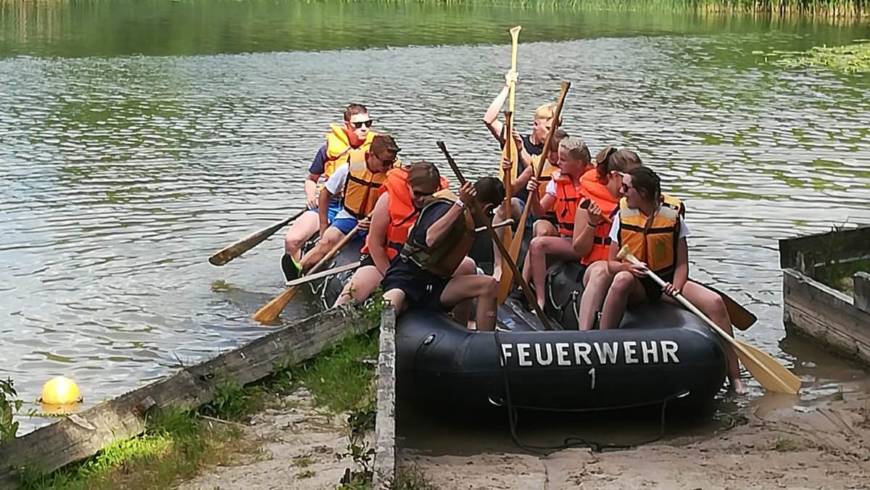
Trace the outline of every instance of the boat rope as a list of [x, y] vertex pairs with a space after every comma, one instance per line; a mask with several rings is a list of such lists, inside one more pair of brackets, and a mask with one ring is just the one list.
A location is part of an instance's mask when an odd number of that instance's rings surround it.
[[[511, 397], [510, 384], [510, 368], [504, 356], [499, 330], [495, 329], [494, 338], [500, 363], [502, 367], [505, 395], [505, 399], [511, 436], [514, 443], [519, 447], [529, 452], [546, 456], [554, 452], [574, 447], [588, 447], [594, 452], [600, 452], [608, 450], [620, 450], [631, 449], [658, 441], [665, 435], [666, 413], [669, 402], [687, 396], [690, 391], [684, 390], [670, 395], [659, 401], [613, 406], [602, 408], [572, 409], [562, 409], [558, 408], [514, 405]], [[607, 444], [589, 440], [576, 436], [566, 437], [561, 445], [545, 446], [535, 445], [524, 443], [517, 434], [518, 416], [518, 409], [570, 413], [578, 413], [593, 412], [605, 410], [622, 410], [654, 405], [661, 404], [659, 423], [659, 432], [655, 437], [630, 444]]]

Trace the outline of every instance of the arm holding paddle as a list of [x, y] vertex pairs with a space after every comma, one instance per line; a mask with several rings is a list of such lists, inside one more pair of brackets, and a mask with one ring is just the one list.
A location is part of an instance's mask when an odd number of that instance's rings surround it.
[[429, 227], [426, 236], [426, 245], [430, 247], [434, 247], [449, 234], [451, 228], [456, 220], [464, 214], [465, 208], [475, 202], [476, 191], [470, 182], [463, 182], [460, 187], [459, 192], [459, 198], [449, 210]]
[[504, 142], [504, 135], [502, 134], [504, 127], [502, 123], [498, 120], [501, 110], [508, 98], [511, 86], [516, 83], [517, 75], [516, 71], [510, 70], [505, 75], [505, 84], [502, 90], [495, 98], [485, 112], [483, 120], [485, 124], [495, 138], [502, 143]]
[[329, 225], [329, 220], [328, 216], [329, 210], [329, 205], [333, 195], [325, 186], [321, 191], [319, 197], [319, 205], [318, 209], [319, 221], [319, 233], [322, 237]]
[[[673, 282], [665, 284], [663, 288], [665, 293], [673, 297], [681, 293], [688, 280], [688, 258], [687, 239], [684, 237], [677, 241], [677, 250], [676, 263]], [[728, 327], [730, 330], [730, 322], [728, 322]]]
[[[793, 395], [798, 393], [801, 385], [801, 380], [770, 355], [751, 345], [735, 339], [714, 322], [680, 292], [674, 292], [674, 298], [685, 307], [700, 318], [723, 339], [735, 349], [737, 357], [766, 390]], [[632, 264], [643, 267], [645, 274], [661, 286], [665, 287], [667, 283], [654, 273], [646, 268], [637, 258], [632, 255], [627, 247], [623, 247], [617, 254], [617, 258], [625, 260]]]

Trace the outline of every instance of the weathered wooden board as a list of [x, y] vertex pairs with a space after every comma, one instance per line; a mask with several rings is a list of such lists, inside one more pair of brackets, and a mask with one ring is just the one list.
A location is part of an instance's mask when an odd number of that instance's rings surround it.
[[783, 269], [784, 321], [789, 330], [811, 337], [850, 357], [870, 364], [870, 313], [857, 308], [853, 304], [852, 298], [845, 294], [827, 286], [793, 269]]
[[854, 289], [854, 303], [857, 308], [865, 312], [870, 313], [870, 273], [864, 272], [858, 272], [853, 275]]
[[395, 478], [396, 463], [395, 426], [395, 405], [396, 401], [395, 380], [395, 324], [396, 316], [393, 308], [387, 308], [382, 315], [380, 331], [377, 391], [377, 404], [375, 452], [373, 474], [373, 490], [382, 490], [391, 488]]
[[826, 233], [779, 240], [780, 264], [782, 269], [790, 268], [812, 276], [816, 267], [826, 263], [865, 257], [870, 253], [870, 225], [851, 229], [837, 230]]
[[103, 403], [77, 414], [0, 445], [0, 487], [15, 485], [18, 469], [27, 466], [47, 473], [95, 454], [113, 441], [130, 438], [142, 433], [145, 428], [145, 413], [151, 407], [168, 407], [195, 408], [212, 400], [215, 386], [230, 379], [244, 385], [261, 379], [272, 373], [277, 366], [287, 366], [307, 360], [345, 337], [363, 332], [372, 326], [352, 310], [338, 309], [319, 314], [289, 325], [239, 348], [197, 365], [181, 369], [178, 373]]

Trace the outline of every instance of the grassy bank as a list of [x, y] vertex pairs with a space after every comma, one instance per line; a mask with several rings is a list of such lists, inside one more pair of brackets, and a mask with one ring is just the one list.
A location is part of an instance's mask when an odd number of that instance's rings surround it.
[[[312, 393], [316, 404], [336, 413], [350, 412], [349, 433], [363, 432], [373, 427], [375, 399], [374, 370], [378, 349], [378, 331], [374, 330], [365, 335], [349, 338], [305, 364], [279, 370], [264, 382], [245, 387], [228, 382], [219, 385], [213, 402], [196, 411], [170, 410], [155, 414], [148, 419], [146, 433], [135, 439], [118, 441], [94, 457], [47, 475], [28, 469], [22, 473], [21, 486], [26, 489], [138, 489], [171, 487], [173, 483], [194, 476], [204, 467], [226, 463], [237, 453], [256, 450], [252, 443], [243, 441], [241, 424], [253, 414], [270, 406], [279, 406], [281, 399], [303, 385]], [[352, 438], [348, 444], [348, 453], [355, 463], [366, 464], [367, 449]], [[364, 488], [361, 482], [348, 488]], [[360, 462], [352, 453], [357, 450]]]

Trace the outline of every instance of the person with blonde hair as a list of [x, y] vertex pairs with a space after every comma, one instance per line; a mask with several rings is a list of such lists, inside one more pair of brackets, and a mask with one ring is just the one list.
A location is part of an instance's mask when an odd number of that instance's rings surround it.
[[591, 157], [587, 145], [577, 137], [566, 137], [559, 143], [559, 174], [548, 182], [544, 195], [537, 199], [539, 184], [535, 177], [531, 178], [528, 185], [530, 211], [538, 217], [553, 209], [557, 222], [558, 236], [536, 236], [531, 241], [522, 273], [525, 280], [535, 288], [536, 300], [540, 308], [544, 306], [544, 286], [548, 256], [567, 261], [575, 261], [580, 259], [572, 244], [577, 208], [582, 198], [581, 177], [591, 168]]

